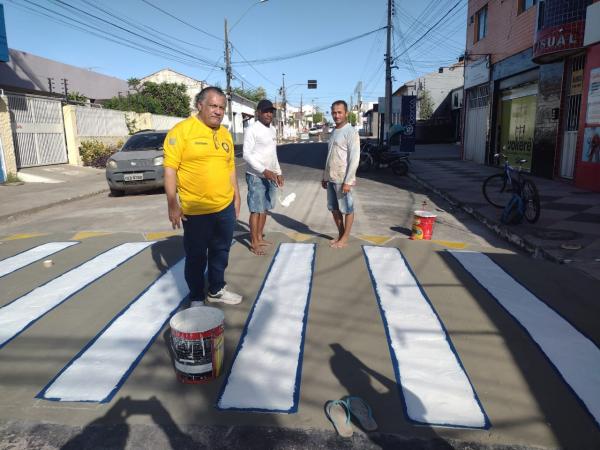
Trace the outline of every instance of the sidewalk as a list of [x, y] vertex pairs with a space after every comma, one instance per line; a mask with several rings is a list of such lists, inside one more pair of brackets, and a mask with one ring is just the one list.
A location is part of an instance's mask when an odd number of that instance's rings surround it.
[[24, 184], [4, 185], [0, 184], [0, 221], [4, 221], [70, 201], [109, 191], [104, 170], [87, 167], [82, 167], [65, 164], [22, 169], [17, 174]]
[[579, 189], [567, 183], [535, 177], [530, 177], [535, 183], [539, 191], [541, 203], [541, 218], [534, 224], [505, 225], [500, 222], [501, 209], [495, 208], [488, 204], [482, 194], [482, 185], [485, 178], [500, 171], [495, 168], [460, 159], [460, 149], [457, 145], [447, 144], [445, 145], [418, 145], [415, 154], [411, 156], [411, 164], [409, 176], [423, 186], [441, 196], [457, 207], [461, 208], [504, 238], [536, 257], [542, 257], [558, 263], [569, 264], [585, 272], [596, 279], [600, 279], [600, 194]]

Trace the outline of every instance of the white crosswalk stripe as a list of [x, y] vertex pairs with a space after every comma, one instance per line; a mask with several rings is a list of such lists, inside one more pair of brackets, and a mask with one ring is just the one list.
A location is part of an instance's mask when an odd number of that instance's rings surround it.
[[315, 251], [315, 244], [281, 244], [270, 268], [246, 325], [230, 372], [218, 401], [218, 408], [225, 409], [271, 412], [296, 412], [298, 407], [300, 375], [306, 323]]
[[0, 348], [45, 314], [86, 286], [115, 268], [146, 248], [153, 244], [153, 242], [137, 242], [122, 244], [104, 253], [39, 287], [10, 303], [0, 309]]
[[527, 332], [548, 358], [600, 426], [600, 349], [572, 325], [513, 278], [487, 256], [478, 252], [456, 251], [449, 251], [459, 262]]
[[409, 419], [422, 424], [462, 427], [484, 428], [488, 426], [488, 422], [477, 396], [441, 322], [399, 250], [395, 248], [364, 246], [365, 255], [385, 326], [397, 380], [402, 392]]
[[140, 296], [129, 305], [100, 333], [95, 337], [80, 355], [73, 359], [49, 385], [37, 396], [48, 400], [69, 401], [106, 402], [110, 400], [142, 355], [189, 292], [184, 277], [184, 259], [162, 275]]
[[72, 242], [54, 242], [43, 244], [13, 256], [0, 261], [0, 277], [4, 276], [51, 255], [74, 245], [79, 244], [79, 242], [70, 241]]

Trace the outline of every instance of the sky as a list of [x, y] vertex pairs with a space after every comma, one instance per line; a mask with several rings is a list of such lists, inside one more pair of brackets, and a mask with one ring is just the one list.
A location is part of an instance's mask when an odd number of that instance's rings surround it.
[[[224, 20], [228, 20], [229, 36], [232, 47], [233, 86], [247, 88], [264, 87], [270, 99], [279, 101], [279, 91], [284, 77], [288, 101], [295, 106], [311, 103], [326, 111], [335, 99], [357, 102], [355, 87], [362, 81], [362, 101], [376, 101], [384, 92], [386, 30], [380, 30], [347, 43], [303, 56], [296, 54], [329, 46], [376, 30], [386, 25], [386, 0], [222, 0], [4, 0], [8, 47], [123, 79], [141, 78], [166, 67], [194, 78], [225, 87], [224, 57]], [[393, 24], [393, 55], [397, 56], [393, 73], [393, 90], [412, 79], [456, 62], [465, 46], [467, 0], [395, 0]], [[317, 79], [318, 89], [307, 89], [306, 83], [310, 79]]]

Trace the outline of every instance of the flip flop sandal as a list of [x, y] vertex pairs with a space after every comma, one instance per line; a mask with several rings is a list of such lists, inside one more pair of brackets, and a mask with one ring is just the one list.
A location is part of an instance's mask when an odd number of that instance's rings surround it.
[[325, 405], [325, 412], [329, 420], [330, 420], [338, 434], [343, 437], [351, 437], [353, 433], [353, 429], [350, 420], [350, 414], [346, 402], [339, 400], [330, 400]]
[[375, 431], [378, 427], [372, 415], [371, 407], [362, 398], [354, 396], [343, 397], [342, 401], [347, 405], [348, 411], [359, 421], [360, 425], [364, 430], [369, 431]]

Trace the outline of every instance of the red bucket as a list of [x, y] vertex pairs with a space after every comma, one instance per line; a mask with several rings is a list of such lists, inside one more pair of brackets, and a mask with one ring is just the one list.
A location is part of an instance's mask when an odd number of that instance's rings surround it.
[[434, 224], [437, 216], [434, 214], [426, 211], [418, 210], [414, 212], [414, 216], [412, 228], [412, 234], [410, 239], [415, 240], [431, 240]]
[[224, 314], [219, 308], [203, 306], [191, 308], [181, 311], [173, 316], [170, 321], [171, 335], [171, 344], [175, 359], [174, 363], [178, 379], [183, 383], [192, 384], [205, 383], [219, 376], [222, 368], [224, 355]]

